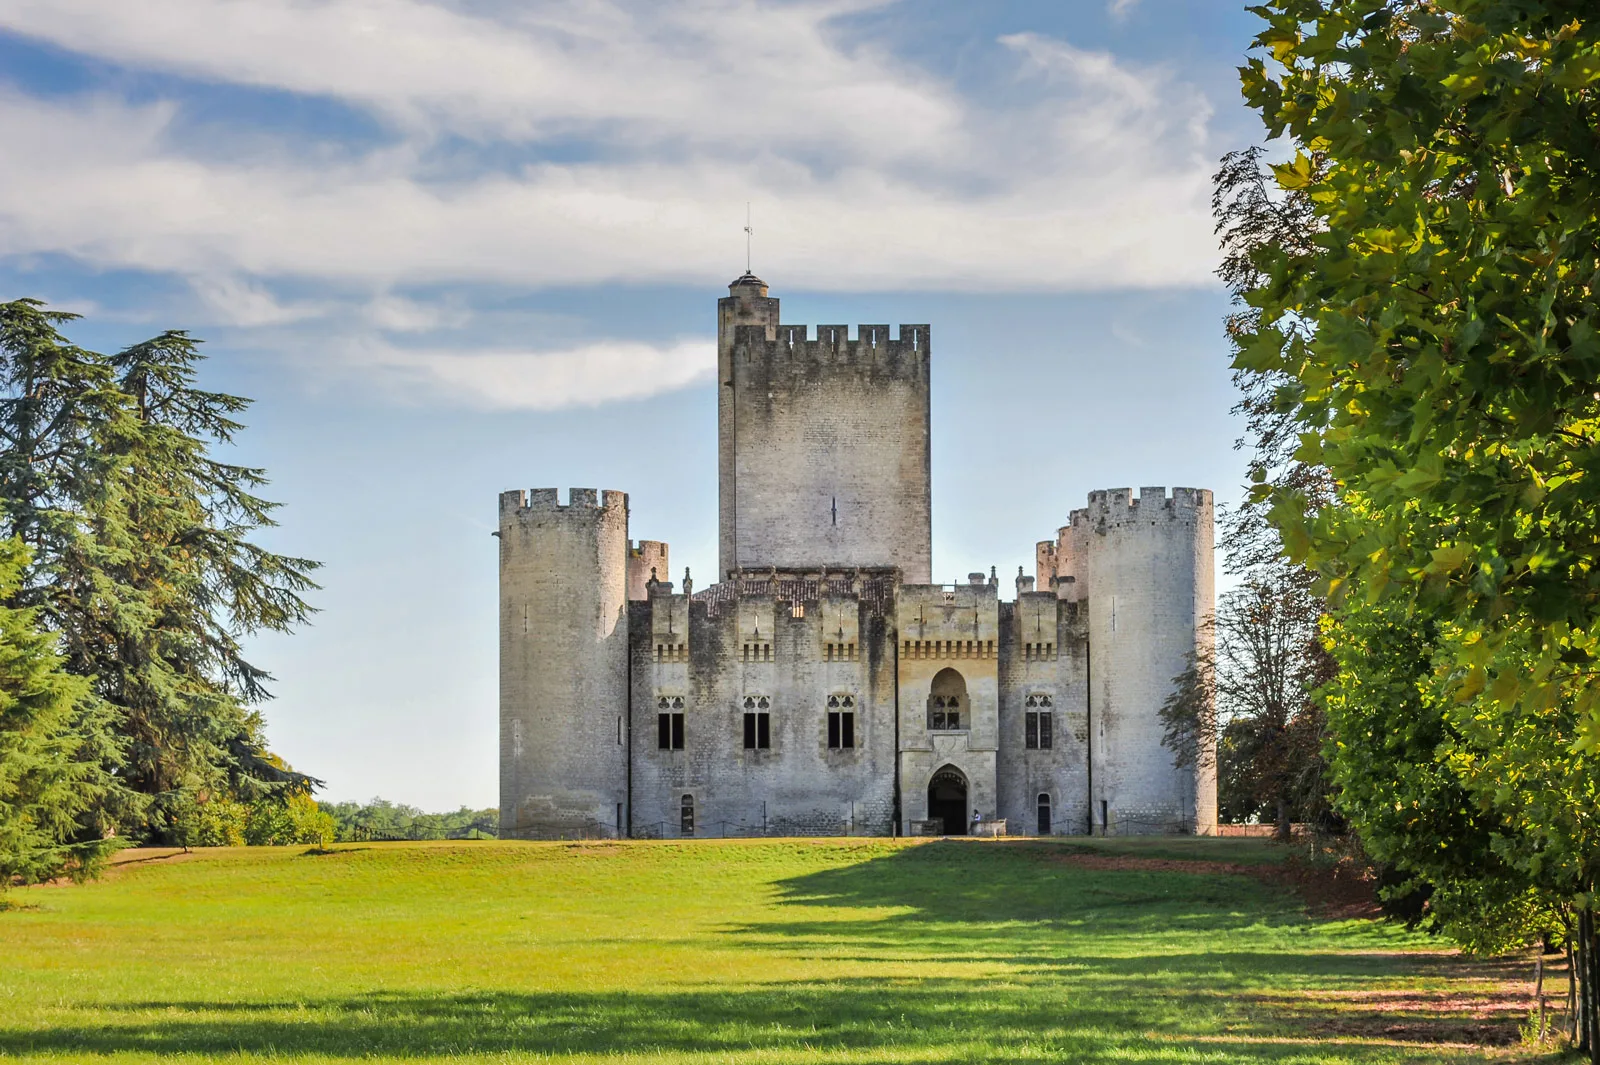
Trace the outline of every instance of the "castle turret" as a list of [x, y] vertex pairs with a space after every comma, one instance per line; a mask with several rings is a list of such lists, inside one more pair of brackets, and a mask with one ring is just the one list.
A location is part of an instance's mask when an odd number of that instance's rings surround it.
[[931, 581], [931, 510], [929, 384], [930, 333], [927, 325], [901, 325], [895, 338], [887, 325], [859, 325], [852, 340], [847, 325], [817, 325], [814, 339], [806, 326], [778, 325], [778, 299], [768, 297], [765, 284], [748, 273], [730, 285], [730, 296], [719, 301], [719, 366], [720, 576], [738, 569], [807, 567], [896, 566], [911, 584]]
[[1204, 834], [1213, 831], [1217, 819], [1215, 769], [1175, 769], [1172, 752], [1162, 745], [1163, 729], [1159, 714], [1177, 676], [1189, 666], [1188, 655], [1208, 645], [1210, 638], [1206, 620], [1214, 611], [1213, 502], [1210, 491], [1176, 487], [1169, 498], [1162, 487], [1146, 488], [1134, 499], [1129, 489], [1091, 492], [1088, 507], [1074, 511], [1050, 552], [1043, 543], [1038, 553], [1041, 580], [1051, 577], [1058, 597], [1087, 604], [1089, 621], [1091, 808], [1095, 830], [1123, 834], [1169, 831], [1184, 825]]
[[648, 584], [653, 574], [659, 579], [665, 579], [670, 571], [669, 562], [670, 556], [669, 545], [663, 542], [648, 540], [641, 540], [635, 545], [630, 542], [627, 566], [627, 598], [631, 601], [643, 601], [649, 598]]
[[571, 489], [568, 506], [559, 504], [555, 488], [500, 494], [500, 693], [501, 751], [500, 830], [502, 839], [614, 834], [627, 818], [628, 640], [627, 596], [630, 558], [627, 496], [620, 492]]

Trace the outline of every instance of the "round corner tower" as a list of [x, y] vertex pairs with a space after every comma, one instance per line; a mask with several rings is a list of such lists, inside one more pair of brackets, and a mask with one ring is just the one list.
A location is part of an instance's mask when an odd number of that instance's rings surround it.
[[559, 505], [555, 488], [500, 494], [500, 836], [505, 839], [611, 834], [625, 821], [627, 796], [628, 636], [627, 600], [629, 552], [627, 495], [620, 492], [571, 489], [568, 505]]
[[1158, 833], [1184, 827], [1201, 834], [1214, 833], [1217, 820], [1214, 756], [1200, 758], [1200, 767], [1175, 768], [1172, 753], [1164, 744], [1160, 712], [1178, 677], [1211, 642], [1209, 619], [1215, 608], [1213, 493], [1200, 489], [1145, 487], [1135, 499], [1129, 489], [1091, 492], [1088, 507], [1071, 513], [1071, 523], [1060, 531], [1054, 555], [1060, 597], [1088, 602], [1091, 811], [1095, 831], [1116, 834]]

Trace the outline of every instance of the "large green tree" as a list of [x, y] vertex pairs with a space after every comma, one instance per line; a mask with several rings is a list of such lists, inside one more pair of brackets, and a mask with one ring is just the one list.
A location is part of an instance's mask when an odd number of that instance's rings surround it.
[[240, 640], [256, 630], [288, 631], [308, 617], [313, 562], [267, 551], [251, 538], [272, 522], [273, 505], [255, 494], [265, 479], [262, 470], [226, 463], [215, 454], [242, 428], [234, 417], [249, 401], [195, 387], [198, 346], [186, 333], [169, 332], [108, 357], [70, 344], [58, 329], [74, 318], [26, 300], [0, 305], [0, 501], [5, 531], [19, 536], [33, 549], [34, 563], [12, 598], [18, 606], [37, 607], [42, 624], [60, 635], [70, 670], [94, 681], [94, 692], [111, 710], [119, 789], [104, 814], [145, 833], [171, 838], [196, 804], [223, 797], [252, 801], [268, 795], [305, 794], [314, 782], [269, 756], [257, 705], [267, 697], [265, 673], [244, 656]]
[[[93, 872], [115, 844], [111, 840], [83, 832], [83, 820], [112, 787], [103, 761], [85, 740], [99, 732], [102, 724], [93, 718], [102, 709], [91, 694], [88, 679], [70, 674], [55, 648], [56, 636], [37, 627], [38, 609], [0, 607], [0, 893], [13, 883], [33, 883], [63, 875], [79, 877]], [[0, 541], [0, 600], [18, 591], [28, 559], [28, 549], [16, 538]]]
[[[1600, 962], [1593, 904], [1600, 868], [1600, 498], [1600, 80], [1600, 32], [1590, 3], [1558, 0], [1274, 0], [1254, 9], [1269, 23], [1243, 75], [1247, 99], [1297, 152], [1275, 170], [1280, 188], [1311, 207], [1307, 240], [1260, 246], [1250, 262], [1261, 278], [1246, 296], [1255, 316], [1241, 335], [1236, 367], [1272, 382], [1272, 404], [1301, 432], [1295, 461], [1326, 470], [1334, 487], [1331, 501], [1261, 478], [1290, 556], [1311, 566], [1346, 621], [1346, 641], [1380, 610], [1387, 624], [1427, 630], [1431, 694], [1422, 707], [1439, 718], [1428, 755], [1446, 766], [1469, 808], [1461, 828], [1511, 873], [1510, 889], [1542, 890], [1574, 911], [1586, 1010], [1579, 1038], [1600, 1061]], [[1396, 840], [1404, 835], [1370, 818], [1365, 830]], [[1379, 672], [1347, 654], [1350, 671]]]

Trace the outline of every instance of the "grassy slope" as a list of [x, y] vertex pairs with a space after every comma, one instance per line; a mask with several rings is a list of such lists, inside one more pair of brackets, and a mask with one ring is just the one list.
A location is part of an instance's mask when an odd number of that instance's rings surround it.
[[[1490, 987], [1489, 974], [1430, 953], [1438, 944], [1370, 923], [1312, 924], [1290, 896], [1247, 877], [1085, 870], [1062, 860], [1064, 849], [1011, 844], [785, 840], [675, 844], [375, 844], [315, 856], [298, 849], [220, 850], [125, 864], [106, 883], [13, 892], [24, 908], [0, 913], [0, 1057], [51, 1060], [269, 1057], [291, 1061], [394, 1060], [818, 1061], [1343, 1062], [1480, 1060], [1479, 1052], [1422, 1043], [1461, 1036], [1462, 1024], [1432, 1007], [1399, 1035], [1371, 1021], [1374, 998], [1400, 991], [1414, 1004]], [[1150, 854], [1259, 861], [1277, 853], [1254, 841], [1152, 842]]]

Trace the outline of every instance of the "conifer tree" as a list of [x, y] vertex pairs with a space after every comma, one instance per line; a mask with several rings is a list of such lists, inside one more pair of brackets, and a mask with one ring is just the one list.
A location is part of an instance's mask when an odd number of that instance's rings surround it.
[[0, 306], [0, 503], [5, 509], [0, 532], [16, 533], [34, 550], [34, 563], [11, 598], [17, 606], [37, 606], [42, 624], [59, 634], [70, 671], [94, 679], [94, 692], [108, 707], [111, 740], [100, 744], [106, 764], [116, 764], [119, 789], [107, 796], [101, 815], [167, 839], [194, 804], [226, 796], [247, 800], [308, 793], [314, 779], [288, 770], [268, 755], [257, 705], [267, 697], [267, 674], [244, 657], [240, 639], [256, 630], [288, 631], [311, 614], [303, 598], [317, 563], [266, 551], [250, 537], [271, 524], [274, 505], [257, 496], [264, 471], [220, 461], [212, 451], [233, 441], [248, 399], [196, 389], [197, 342], [182, 332], [169, 332], [109, 357], [72, 346], [57, 329], [74, 318], [25, 299]]
[[[38, 608], [0, 607], [0, 892], [13, 883], [34, 883], [67, 874], [76, 878], [92, 873], [116, 843], [102, 836], [84, 838], [83, 819], [104, 797], [111, 784], [105, 768], [93, 750], [85, 751], [85, 737], [100, 731], [94, 718], [103, 708], [92, 696], [88, 679], [69, 674], [53, 646], [57, 637], [37, 627]], [[19, 539], [0, 541], [0, 599], [9, 599], [19, 588], [29, 555]]]
[[243, 657], [240, 636], [263, 629], [286, 632], [311, 613], [300, 593], [312, 587], [312, 561], [281, 556], [250, 542], [249, 534], [273, 524], [271, 504], [254, 493], [266, 480], [263, 470], [226, 463], [212, 456], [213, 445], [230, 443], [242, 427], [232, 416], [249, 406], [248, 399], [194, 388], [197, 343], [176, 330], [129, 348], [106, 360], [128, 405], [128, 417], [107, 423], [101, 448], [112, 460], [112, 473], [94, 520], [96, 540], [107, 548], [106, 571], [135, 607], [111, 622], [104, 634], [114, 638], [91, 665], [104, 695], [122, 711], [129, 746], [127, 774], [132, 787], [155, 798], [155, 824], [170, 823], [175, 811], [215, 793], [250, 801], [279, 792], [305, 795], [314, 780], [284, 768], [266, 749], [260, 716], [250, 708], [267, 697], [266, 673]]

